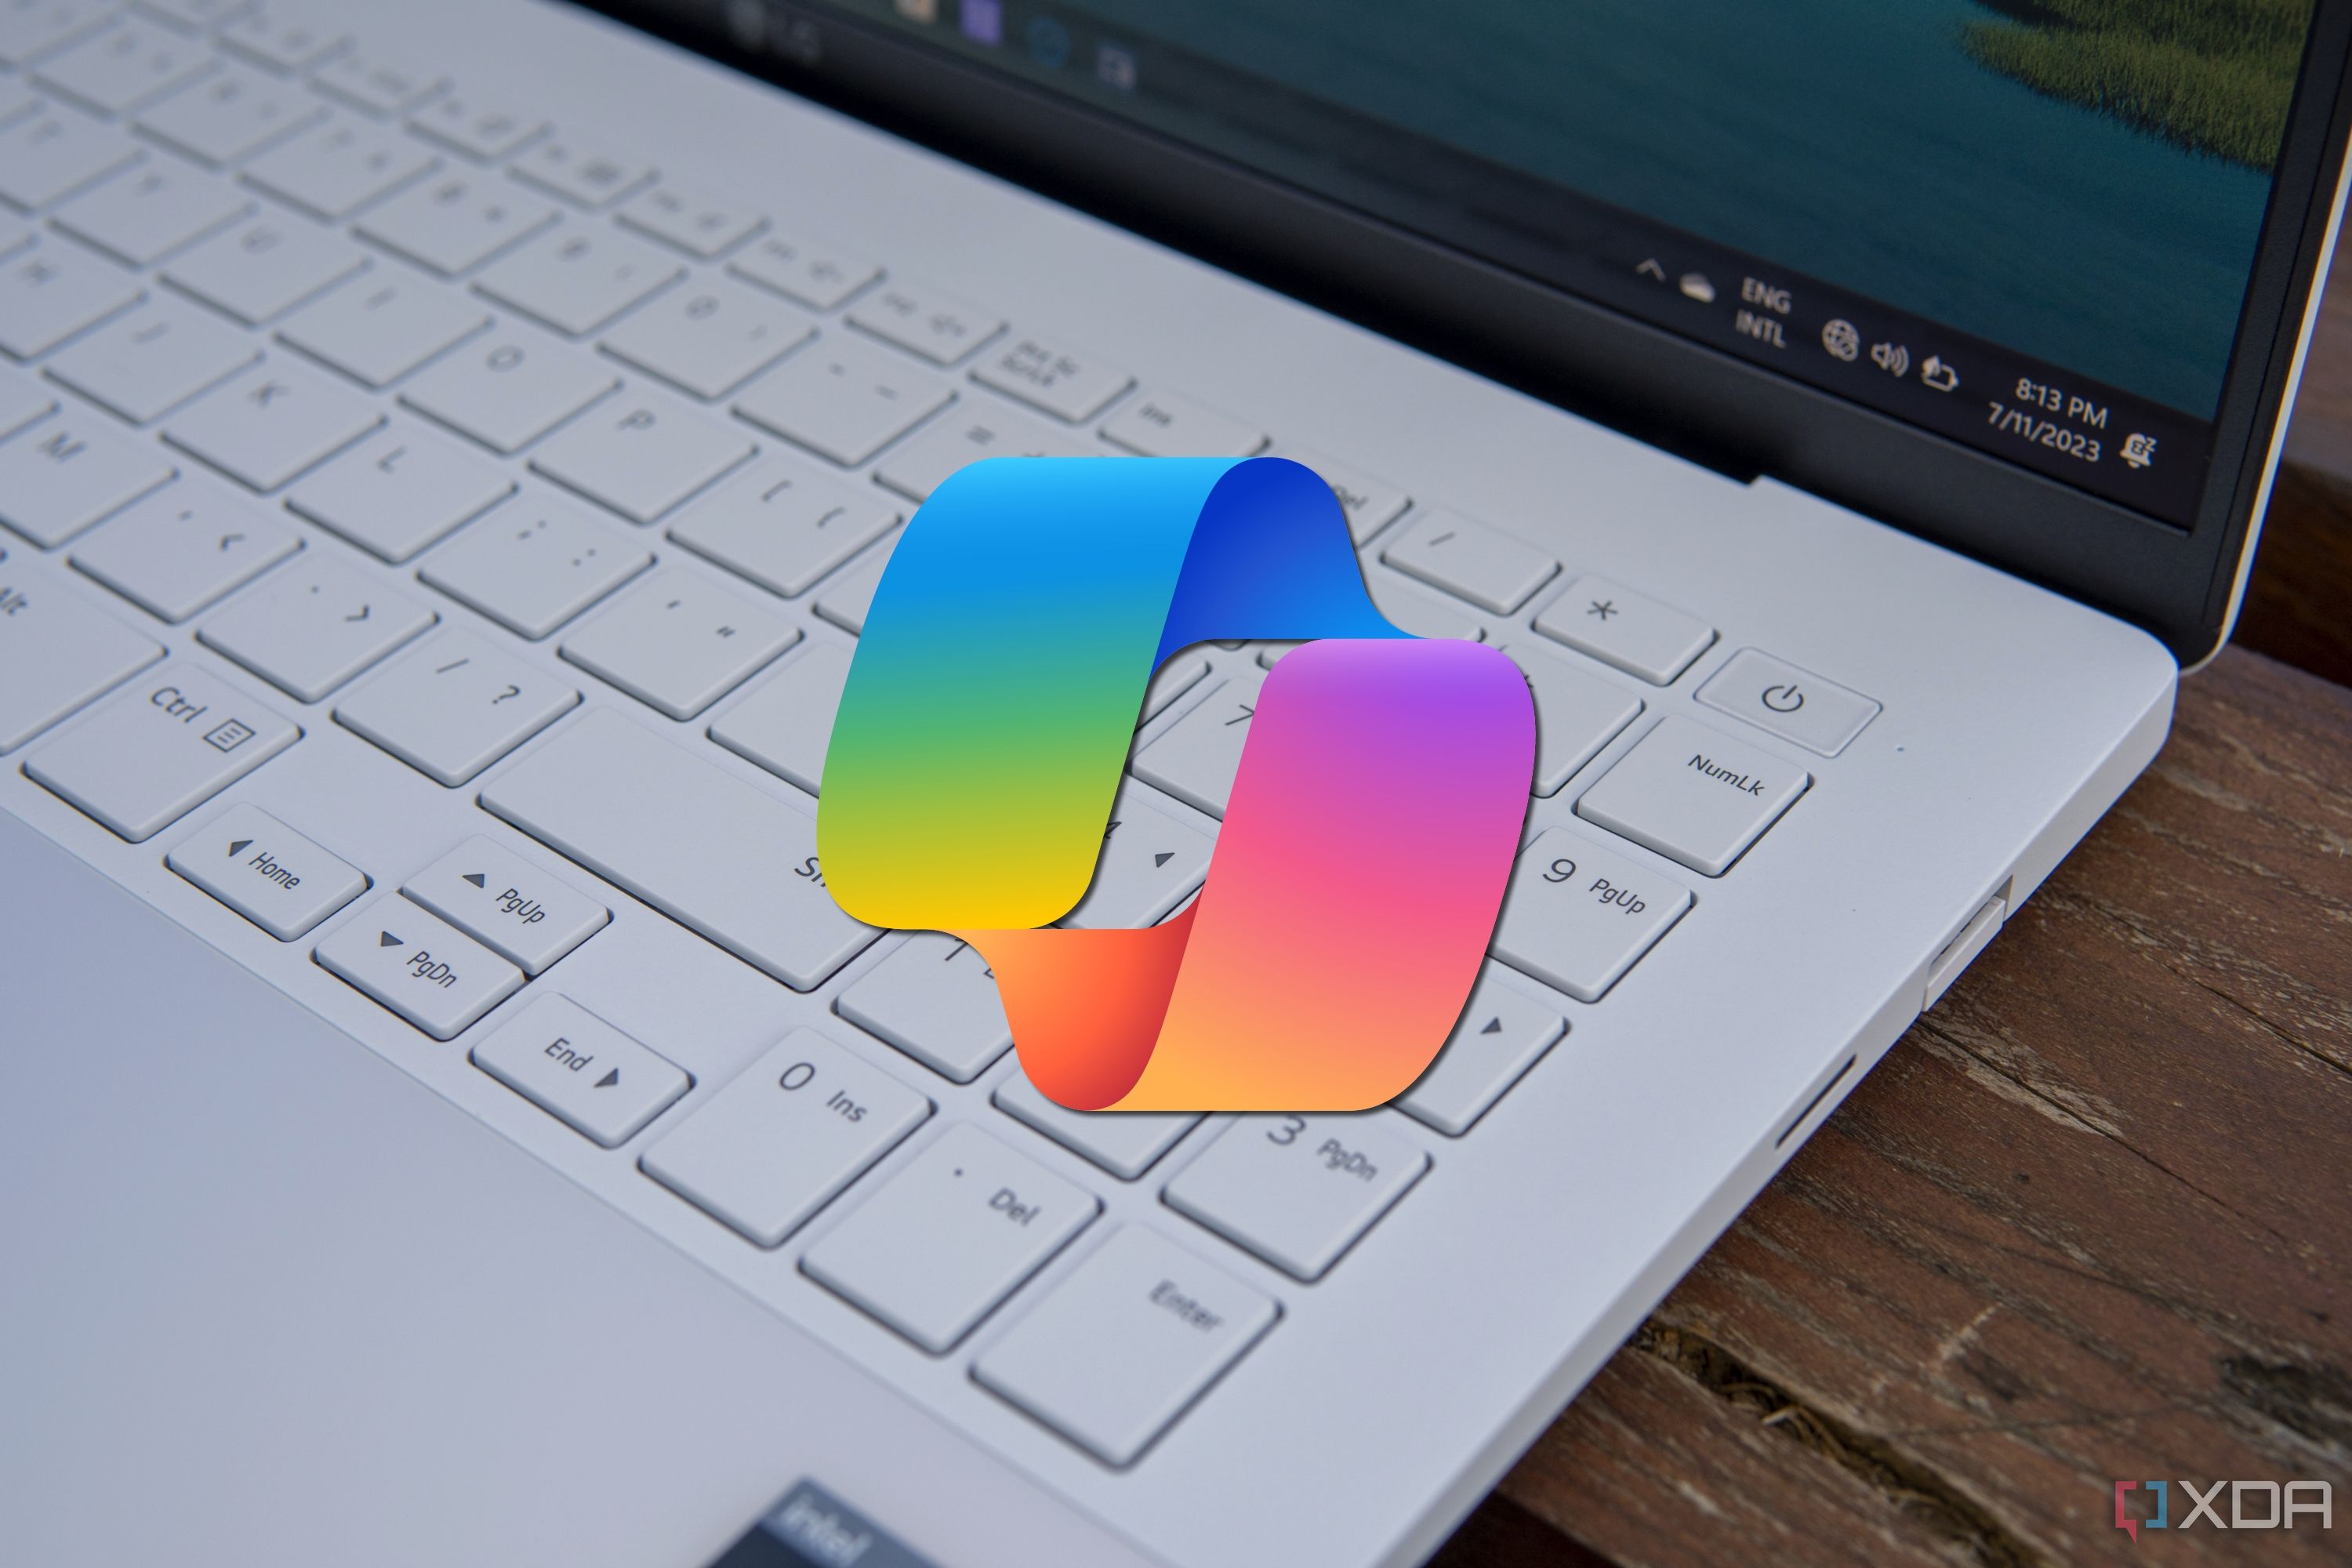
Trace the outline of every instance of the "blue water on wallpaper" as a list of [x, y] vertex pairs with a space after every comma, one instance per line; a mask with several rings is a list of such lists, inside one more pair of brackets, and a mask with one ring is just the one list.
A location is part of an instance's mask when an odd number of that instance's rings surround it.
[[1971, 62], [1959, 47], [1962, 26], [1995, 14], [1966, 0], [1085, 0], [1095, 14], [1588, 192], [1596, 196], [2204, 417], [2216, 403], [2269, 188], [2268, 175], [2184, 150], [2084, 110], [2048, 99]]

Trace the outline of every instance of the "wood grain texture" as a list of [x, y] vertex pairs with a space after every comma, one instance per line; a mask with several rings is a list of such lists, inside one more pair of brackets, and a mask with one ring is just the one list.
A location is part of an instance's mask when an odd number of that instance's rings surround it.
[[[1527, 1456], [1436, 1560], [1446, 1568], [1702, 1564], [2345, 1563], [2352, 1558], [2352, 287], [2327, 300], [2234, 647], [2184, 685], [2172, 736], [2156, 763], [1934, 1011], [1913, 1028]], [[2205, 1528], [2131, 1538], [2113, 1526], [2115, 1481], [2237, 1477], [2335, 1480], [2337, 1527], [2248, 1538]]]
[[[2111, 1520], [2116, 1479], [2352, 1476], [2352, 691], [2234, 649], [2185, 686], [2172, 739], [2156, 763], [1932, 1014], [1908, 1034], [1508, 1478], [1503, 1496], [1613, 1563], [2028, 1563], [2139, 1560]], [[2264, 1563], [2345, 1562], [2352, 1533], [2269, 1536]], [[2244, 1562], [2245, 1541], [2205, 1529], [2167, 1538], [2165, 1561]]]

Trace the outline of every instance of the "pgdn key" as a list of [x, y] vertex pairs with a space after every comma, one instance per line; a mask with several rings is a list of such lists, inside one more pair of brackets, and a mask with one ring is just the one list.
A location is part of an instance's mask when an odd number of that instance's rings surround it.
[[318, 963], [437, 1040], [452, 1039], [524, 983], [522, 973], [494, 952], [404, 898], [387, 893], [350, 919], [313, 952]]

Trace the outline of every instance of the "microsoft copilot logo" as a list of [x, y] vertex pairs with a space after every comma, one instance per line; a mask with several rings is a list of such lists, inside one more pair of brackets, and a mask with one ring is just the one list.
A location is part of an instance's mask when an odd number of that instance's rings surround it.
[[[1491, 936], [1528, 802], [1535, 721], [1525, 679], [1498, 650], [1469, 642], [1417, 639], [1390, 624], [1370, 602], [1342, 512], [1323, 480], [1287, 459], [996, 458], [960, 469], [920, 507], [889, 559], [855, 654], [824, 765], [817, 837], [828, 888], [847, 913], [875, 926], [945, 931], [972, 944], [993, 969], [1024, 1072], [1047, 1097], [1076, 1110], [1354, 1110], [1389, 1100], [1426, 1069], [1462, 1009]], [[1091, 882], [1150, 679], [1171, 652], [1208, 639], [1301, 642], [1271, 669], [1246, 726], [1213, 857], [1199, 897], [1171, 919], [1147, 930], [1059, 929]]]

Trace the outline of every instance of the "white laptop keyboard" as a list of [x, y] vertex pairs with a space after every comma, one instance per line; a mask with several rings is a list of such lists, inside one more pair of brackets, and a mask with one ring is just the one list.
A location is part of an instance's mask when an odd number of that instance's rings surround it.
[[[902, 1336], [904, 1355], [955, 1358], [992, 1313], [1012, 1323], [969, 1366], [980, 1384], [1111, 1466], [1131, 1464], [1308, 1290], [1345, 1289], [1349, 1250], [1378, 1244], [1381, 1216], [1444, 1181], [1446, 1153], [1565, 1034], [1574, 1005], [1598, 1003], [1808, 787], [1810, 775], [1741, 734], [1678, 715], [1598, 759], [1717, 638], [1700, 619], [1255, 426], [1244, 388], [1169, 387], [833, 237], [538, 119], [472, 64], [456, 83], [425, 63], [233, 3], [0, 0], [0, 732], [26, 775], [247, 919], [254, 945], [306, 944], [319, 964], [492, 1079], [757, 1248], [785, 1249], [821, 1211], [841, 1216], [794, 1258], [798, 1272]], [[1538, 796], [1578, 787], [1523, 853], [1490, 963], [1443, 1058], [1393, 1109], [1355, 1117], [1083, 1116], [1050, 1104], [1019, 1076], [989, 972], [959, 942], [859, 926], [823, 891], [813, 812], [833, 710], [896, 528], [948, 473], [988, 454], [1255, 454], [1309, 461], [1339, 492], [1382, 607], [1413, 631], [1496, 641], [1525, 668], [1539, 710]], [[1200, 884], [1260, 687], [1280, 647], [1187, 649], [1158, 678], [1082, 925], [1136, 926], [1165, 917]], [[565, 994], [629, 900], [642, 902], [824, 1009], [730, 1081], [707, 1082]], [[438, 791], [446, 851], [415, 864], [355, 864], [337, 848], [335, 800], [310, 801], [301, 831], [227, 792], [337, 726]], [[1833, 757], [1877, 705], [1751, 649], [1710, 677], [1698, 700]], [[1057, 1349], [1081, 1334], [1129, 1346], [1117, 1376], [1077, 1378]], [[1093, 1226], [1117, 1232], [1047, 1287], [1023, 1286]]]

